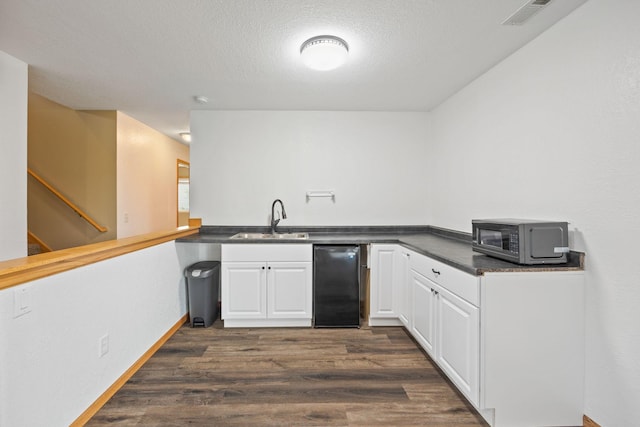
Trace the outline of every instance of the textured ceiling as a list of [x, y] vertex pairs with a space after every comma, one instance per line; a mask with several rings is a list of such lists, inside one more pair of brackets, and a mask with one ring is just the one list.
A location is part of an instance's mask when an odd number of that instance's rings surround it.
[[[500, 25], [527, 0], [121, 0], [99, 1], [75, 0], [0, 0], [0, 50], [30, 64], [29, 89], [73, 109], [118, 109], [176, 139], [180, 131], [188, 130], [190, 109], [344, 110], [428, 111], [572, 11], [587, 0], [555, 0], [523, 26]], [[350, 43], [350, 58], [345, 67], [329, 72], [321, 72], [305, 69], [299, 59], [299, 47], [304, 40], [319, 34], [335, 34]], [[206, 96], [211, 101], [203, 107], [194, 101], [194, 95]]]

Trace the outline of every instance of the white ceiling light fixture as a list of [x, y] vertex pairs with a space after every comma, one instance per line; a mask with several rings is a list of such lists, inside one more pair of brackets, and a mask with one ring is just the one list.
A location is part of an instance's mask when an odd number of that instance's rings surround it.
[[300, 52], [303, 63], [310, 68], [322, 71], [326, 71], [334, 69], [344, 64], [348, 57], [349, 48], [347, 42], [338, 37], [330, 35], [323, 35], [310, 38], [301, 45]]
[[190, 143], [191, 141], [191, 136], [190, 132], [180, 132], [179, 134], [183, 141], [187, 143]]

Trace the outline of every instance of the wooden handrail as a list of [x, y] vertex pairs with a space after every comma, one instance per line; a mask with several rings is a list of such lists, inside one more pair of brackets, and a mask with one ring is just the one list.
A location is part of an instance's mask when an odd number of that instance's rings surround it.
[[103, 233], [108, 231], [107, 228], [100, 225], [77, 206], [58, 191], [47, 182], [41, 177], [28, 167], [27, 172], [35, 179], [51, 192], [80, 216], [84, 219], [95, 228], [99, 231]]
[[42, 247], [43, 252], [51, 252], [52, 248], [50, 247], [43, 241], [30, 231], [28, 229], [27, 233], [28, 239], [29, 242], [33, 242], [36, 243]]

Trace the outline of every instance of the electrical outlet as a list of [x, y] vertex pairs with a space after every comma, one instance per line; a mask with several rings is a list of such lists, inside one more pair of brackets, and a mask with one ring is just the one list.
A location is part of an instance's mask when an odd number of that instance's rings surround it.
[[99, 357], [102, 357], [108, 353], [109, 349], [109, 335], [107, 334], [103, 336], [102, 336], [99, 341]]
[[14, 293], [14, 319], [28, 313], [32, 311], [32, 303], [31, 286], [30, 285], [26, 286], [15, 288]]
[[124, 223], [128, 223], [129, 221], [129, 215], [128, 213], [124, 213], [123, 218]]

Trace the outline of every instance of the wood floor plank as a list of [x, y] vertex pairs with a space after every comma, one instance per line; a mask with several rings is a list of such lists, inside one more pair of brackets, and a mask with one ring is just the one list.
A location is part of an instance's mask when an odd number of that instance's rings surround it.
[[347, 405], [346, 411], [350, 426], [445, 426], [451, 427], [476, 426], [485, 425], [477, 417], [471, 414], [464, 405], [439, 406], [421, 405], [402, 403], [388, 403], [377, 407], [376, 410], [371, 410], [371, 405]]
[[116, 425], [121, 426], [183, 426], [188, 424], [206, 426], [273, 426], [277, 425], [330, 426], [486, 426], [483, 420], [442, 375], [433, 363], [402, 328], [321, 329], [299, 328], [242, 328], [224, 329], [218, 320], [213, 327], [197, 329], [185, 325], [137, 372], [89, 422], [88, 426]]
[[248, 404], [246, 405], [227, 405], [192, 407], [187, 406], [171, 408], [163, 407], [153, 407], [148, 410], [146, 415], [139, 421], [141, 425], [152, 427], [156, 426], [169, 427], [182, 427], [186, 425], [209, 426], [337, 426], [349, 426], [344, 405], [322, 404], [279, 404], [275, 405], [259, 404]]

